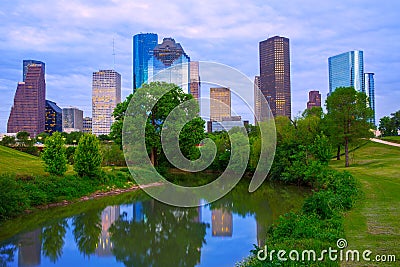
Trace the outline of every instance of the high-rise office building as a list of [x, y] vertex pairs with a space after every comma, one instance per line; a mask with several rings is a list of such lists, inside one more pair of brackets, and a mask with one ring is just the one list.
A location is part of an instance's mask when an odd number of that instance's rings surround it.
[[114, 121], [112, 114], [117, 104], [121, 102], [121, 75], [117, 72], [113, 70], [102, 70], [93, 73], [92, 86], [92, 133], [96, 135], [109, 135], [111, 126]]
[[62, 110], [55, 102], [48, 100], [46, 100], [45, 127], [45, 132], [51, 135], [54, 132], [62, 132]]
[[149, 61], [153, 55], [153, 51], [154, 47], [158, 44], [158, 38], [157, 34], [151, 33], [141, 33], [133, 36], [133, 92], [136, 89], [141, 87], [143, 83], [147, 83], [149, 76], [148, 69], [149, 71]]
[[290, 73], [289, 39], [284, 37], [276, 36], [263, 41], [259, 42], [260, 70], [260, 88], [270, 107], [271, 111], [274, 116], [284, 116], [291, 117], [291, 96]]
[[231, 93], [229, 88], [219, 87], [215, 87], [217, 88], [210, 88], [210, 121], [222, 121], [222, 118], [227, 117], [231, 117]]
[[92, 133], [92, 118], [90, 117], [84, 117], [83, 120], [83, 131], [81, 132], [86, 133]]
[[313, 107], [321, 107], [321, 93], [320, 95], [319, 91], [309, 91], [309, 101], [307, 103], [307, 109], [311, 109]]
[[26, 76], [24, 82], [19, 82], [16, 91], [7, 126], [7, 133], [16, 133], [22, 131], [29, 132], [32, 138], [45, 130], [45, 97], [46, 89], [44, 67], [40, 64], [31, 64], [27, 66]]
[[368, 105], [373, 111], [373, 117], [371, 121], [372, 124], [373, 122], [374, 126], [376, 122], [375, 119], [375, 90], [374, 73], [365, 73], [365, 91], [368, 97]]
[[199, 72], [199, 62], [197, 61], [191, 61], [189, 65], [190, 71], [190, 92], [195, 99], [199, 101], [200, 97], [201, 97], [200, 92], [200, 85], [201, 87]]
[[254, 81], [254, 110], [255, 116], [254, 121], [256, 122], [259, 120], [256, 118], [260, 118], [261, 116], [261, 107], [262, 99], [261, 94], [262, 94], [260, 89], [261, 85], [260, 80], [260, 76], [255, 76]]
[[65, 132], [69, 133], [79, 131], [79, 132], [83, 130], [83, 111], [78, 109], [79, 108], [71, 107], [69, 108], [63, 108], [62, 111], [62, 128], [63, 132]]
[[173, 38], [164, 38], [162, 43], [157, 45], [153, 50], [153, 55], [149, 61], [149, 78], [153, 77], [152, 81], [162, 81], [175, 84], [181, 87], [184, 93], [190, 93], [189, 83], [190, 81], [190, 68], [189, 66], [190, 58], [185, 52], [180, 44], [176, 42]]
[[42, 66], [43, 72], [44, 74], [45, 72], [45, 63], [41, 61], [35, 60], [23, 60], [23, 80], [25, 83], [26, 75], [28, 70], [28, 66], [33, 64], [40, 65]]
[[329, 57], [328, 61], [329, 69], [329, 93], [332, 93], [336, 88], [341, 87], [352, 87], [356, 90], [360, 92], [365, 92], [364, 83], [364, 70], [363, 51], [354, 50], [340, 54], [335, 56]]

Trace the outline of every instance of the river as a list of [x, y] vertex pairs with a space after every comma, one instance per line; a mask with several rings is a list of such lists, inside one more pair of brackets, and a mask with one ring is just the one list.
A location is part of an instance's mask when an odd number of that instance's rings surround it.
[[216, 202], [195, 208], [181, 208], [169, 206], [154, 200], [141, 191], [127, 193], [117, 196], [96, 199], [61, 207], [47, 209], [24, 215], [0, 225], [0, 266], [133, 266], [137, 267], [158, 266], [163, 267], [174, 266], [232, 266], [249, 255], [255, 244], [261, 246], [265, 243], [266, 232], [273, 222], [281, 215], [289, 211], [299, 209], [308, 191], [303, 188], [266, 183], [253, 193], [247, 193], [248, 182], [241, 182], [228, 194]]

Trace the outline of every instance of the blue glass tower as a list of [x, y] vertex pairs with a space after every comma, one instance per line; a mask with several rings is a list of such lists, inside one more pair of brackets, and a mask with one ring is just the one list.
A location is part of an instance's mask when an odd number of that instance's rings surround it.
[[149, 77], [148, 72], [149, 67], [148, 65], [149, 61], [153, 55], [153, 50], [155, 46], [156, 46], [158, 42], [158, 38], [157, 34], [151, 33], [141, 33], [133, 36], [133, 92], [136, 89], [141, 87], [143, 83], [147, 82]]
[[[190, 89], [189, 85], [190, 81], [190, 58], [185, 52], [180, 44], [175, 42], [174, 38], [164, 38], [162, 43], [156, 46], [153, 51], [153, 57], [150, 58], [149, 63], [149, 78], [154, 76], [154, 80], [160, 81], [164, 81], [169, 83], [173, 83], [181, 87], [185, 93], [190, 93]], [[165, 69], [167, 71], [160, 72]]]
[[337, 55], [329, 58], [328, 60], [329, 68], [329, 93], [332, 93], [336, 88], [341, 87], [354, 87], [358, 91], [365, 92], [364, 83], [364, 72], [363, 51], [356, 50]]
[[374, 113], [371, 122], [372, 123], [375, 125], [375, 92], [374, 77], [374, 73], [365, 73], [365, 90], [368, 97], [368, 103], [370, 108], [372, 109]]

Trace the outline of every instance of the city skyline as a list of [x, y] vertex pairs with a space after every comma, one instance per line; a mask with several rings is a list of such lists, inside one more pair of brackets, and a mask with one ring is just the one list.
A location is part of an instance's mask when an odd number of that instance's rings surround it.
[[[274, 35], [284, 36], [290, 38], [292, 110], [292, 116], [296, 116], [304, 110], [309, 87], [321, 91], [323, 104], [329, 89], [327, 61], [330, 56], [357, 49], [364, 50], [366, 71], [373, 71], [376, 75], [376, 120], [399, 109], [400, 81], [396, 78], [400, 68], [396, 44], [400, 37], [396, 8], [400, 3], [352, 2], [320, 3], [316, 1], [283, 3], [278, 2], [262, 3], [257, 1], [242, 3], [238, 1], [195, 3], [187, 12], [183, 12], [188, 6], [183, 0], [168, 4], [137, 1], [133, 3], [122, 3], [106, 2], [100, 6], [88, 1], [74, 1], [68, 4], [41, 1], [37, 3], [26, 5], [27, 1], [16, 1], [12, 3], [3, 3], [0, 15], [1, 27], [4, 40], [0, 46], [2, 54], [0, 94], [4, 97], [0, 100], [0, 132], [4, 132], [17, 82], [21, 80], [21, 60], [26, 59], [35, 59], [46, 62], [47, 99], [53, 100], [61, 107], [73, 105], [85, 111], [85, 116], [91, 116], [91, 73], [96, 70], [113, 68], [113, 54], [112, 43], [115, 38], [115, 69], [122, 75], [122, 100], [132, 91], [132, 36], [141, 32], [156, 32], [160, 36], [172, 36], [181, 43], [192, 60], [215, 61], [237, 68], [252, 80], [259, 73], [258, 60], [258, 42]], [[25, 12], [30, 14], [30, 20], [23, 19]], [[80, 10], [70, 18], [72, 10]], [[161, 16], [167, 11], [171, 16]], [[387, 42], [372, 42], [383, 39]], [[227, 16], [219, 16], [222, 11]], [[155, 15], [160, 18], [153, 21]]]

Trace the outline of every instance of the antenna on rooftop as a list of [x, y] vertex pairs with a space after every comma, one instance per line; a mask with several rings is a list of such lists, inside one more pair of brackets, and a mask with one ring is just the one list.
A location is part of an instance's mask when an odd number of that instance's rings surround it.
[[113, 58], [113, 67], [115, 71], [115, 54], [116, 56], [115, 52], [115, 48], [114, 37], [113, 39], [113, 54], [112, 52]]

